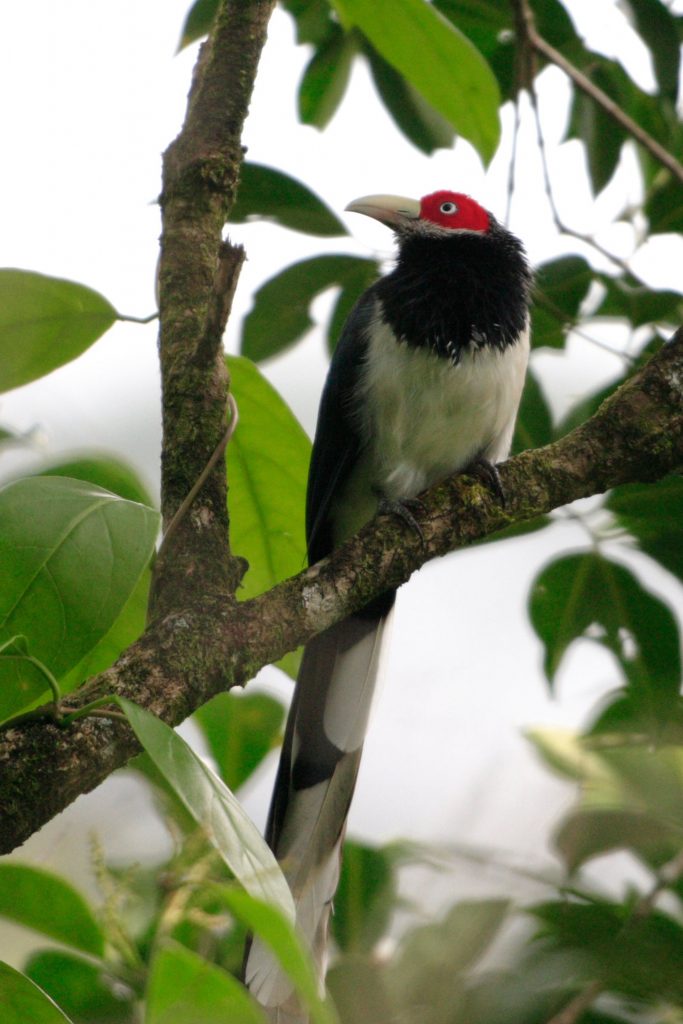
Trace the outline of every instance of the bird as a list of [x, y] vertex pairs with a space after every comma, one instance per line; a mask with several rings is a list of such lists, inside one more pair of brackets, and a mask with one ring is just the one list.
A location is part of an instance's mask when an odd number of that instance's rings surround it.
[[[343, 326], [322, 393], [310, 464], [306, 503], [306, 535], [309, 564], [317, 563], [382, 510], [393, 509], [415, 521], [409, 507], [427, 487], [458, 471], [478, 469], [504, 499], [495, 467], [509, 453], [528, 362], [531, 273], [522, 242], [466, 193], [440, 190], [418, 200], [392, 195], [368, 195], [352, 201], [345, 210], [372, 217], [393, 230], [399, 247], [394, 268], [364, 291]], [[323, 993], [330, 916], [340, 873], [342, 844], [395, 596], [393, 589], [378, 596], [363, 609], [317, 635], [306, 645], [289, 713], [265, 835], [283, 871], [294, 897], [297, 926], [312, 954]], [[273, 1024], [307, 1024], [308, 1019], [291, 982], [268, 949], [256, 936], [246, 950], [244, 981]]]

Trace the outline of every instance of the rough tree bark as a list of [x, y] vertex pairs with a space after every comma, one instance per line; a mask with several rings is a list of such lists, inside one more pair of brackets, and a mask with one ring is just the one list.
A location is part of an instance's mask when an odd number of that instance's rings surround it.
[[[234, 596], [244, 565], [228, 545], [225, 474], [220, 463], [177, 528], [156, 569], [151, 621], [143, 636], [110, 668], [68, 699], [74, 708], [107, 694], [125, 695], [175, 725], [221, 690], [246, 683], [258, 670], [362, 605], [385, 588], [401, 584], [423, 563], [508, 526], [625, 482], [655, 480], [683, 466], [683, 330], [601, 407], [592, 419], [553, 445], [517, 456], [499, 467], [507, 499], [505, 507], [476, 480], [460, 475], [431, 488], [417, 514], [425, 543], [395, 517], [379, 517], [329, 558], [256, 599], [238, 604]], [[183, 130], [164, 156], [162, 253], [160, 267], [160, 349], [163, 384], [162, 510], [167, 525], [224, 434], [228, 383], [221, 351], [221, 340], [243, 254], [221, 238], [222, 230], [235, 193], [242, 154], [240, 137], [273, 0], [223, 0], [213, 31], [198, 60]], [[86, 717], [64, 731], [48, 721], [31, 721], [0, 733], [0, 854], [12, 850], [81, 794], [90, 790], [140, 750], [130, 730], [120, 721]]]

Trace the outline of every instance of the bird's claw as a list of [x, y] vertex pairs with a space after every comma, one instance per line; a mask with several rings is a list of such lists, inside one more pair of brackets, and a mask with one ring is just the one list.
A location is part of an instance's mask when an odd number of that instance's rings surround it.
[[498, 468], [496, 464], [481, 456], [476, 459], [467, 467], [466, 472], [479, 478], [484, 485], [488, 487], [499, 500], [504, 508], [506, 504], [506, 497], [505, 492]]
[[381, 498], [378, 505], [378, 514], [383, 515], [393, 515], [399, 518], [418, 535], [424, 548], [426, 545], [425, 536], [419, 523], [413, 514], [413, 510], [420, 511], [424, 511], [424, 503], [418, 498], [410, 498], [391, 501], [385, 498]]

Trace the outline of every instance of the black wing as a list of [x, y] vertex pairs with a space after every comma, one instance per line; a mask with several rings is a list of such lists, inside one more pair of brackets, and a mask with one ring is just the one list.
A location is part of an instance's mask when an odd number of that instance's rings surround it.
[[309, 472], [306, 509], [306, 528], [309, 565], [328, 555], [333, 546], [331, 507], [335, 497], [344, 485], [359, 456], [363, 444], [353, 408], [354, 399], [368, 343], [368, 331], [375, 314], [376, 300], [375, 285], [361, 296], [347, 319], [332, 360], [322, 395]]

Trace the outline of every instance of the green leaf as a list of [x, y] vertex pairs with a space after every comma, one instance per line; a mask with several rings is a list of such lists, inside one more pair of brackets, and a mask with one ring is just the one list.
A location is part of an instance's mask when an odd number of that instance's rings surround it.
[[134, 1013], [134, 999], [132, 991], [127, 991], [119, 980], [109, 979], [103, 969], [79, 957], [56, 950], [43, 950], [31, 955], [25, 966], [25, 974], [69, 1014], [75, 1024], [130, 1024]]
[[67, 477], [77, 480], [86, 481], [129, 501], [152, 507], [155, 503], [148, 489], [139, 476], [135, 469], [115, 455], [104, 454], [84, 454], [62, 459], [40, 467], [30, 475]]
[[[145, 506], [130, 502], [92, 485], [61, 477], [34, 477], [16, 481], [0, 489], [0, 564], [4, 565], [0, 583], [0, 640], [19, 633], [26, 637], [30, 655], [40, 660], [57, 678], [70, 670], [105, 636], [127, 602], [152, 554], [158, 527], [159, 515]], [[0, 664], [0, 718], [9, 716], [40, 697], [46, 690], [46, 681], [31, 665], [21, 659], [4, 657]]]
[[487, 164], [495, 153], [500, 135], [499, 106], [500, 96], [496, 80], [489, 66], [470, 41], [433, 7], [419, 0], [403, 0], [399, 5], [393, 0], [376, 0], [371, 5], [364, 0], [332, 0], [344, 23], [357, 25], [384, 59], [389, 62], [458, 133], [472, 143]]
[[587, 293], [594, 276], [591, 267], [584, 258], [576, 256], [564, 256], [540, 266], [537, 271], [532, 322], [532, 343], [535, 348], [542, 347], [563, 348], [566, 330], [576, 322], [581, 304]]
[[517, 418], [512, 448], [512, 454], [516, 454], [521, 451], [544, 446], [553, 440], [552, 417], [544, 393], [531, 367], [528, 372]]
[[180, 945], [174, 943], [166, 945], [159, 950], [152, 961], [147, 989], [145, 1024], [266, 1024], [266, 1016], [241, 983], [225, 971]]
[[454, 132], [449, 122], [436, 112], [408, 81], [377, 53], [375, 49], [367, 44], [365, 51], [370, 63], [370, 67], [374, 83], [385, 106], [400, 130], [419, 149], [429, 155], [438, 148], [450, 148], [453, 143]]
[[376, 1024], [396, 1024], [397, 1019], [395, 1009], [390, 1002], [386, 984], [386, 969], [377, 957], [372, 959], [357, 955], [347, 955], [336, 958], [326, 977], [326, 984], [342, 1024], [356, 1024], [366, 1021]]
[[207, 35], [211, 28], [218, 8], [219, 0], [195, 0], [185, 20], [177, 50], [178, 53], [184, 48], [199, 39]]
[[302, 122], [323, 129], [329, 122], [338, 108], [348, 85], [352, 63], [356, 50], [352, 37], [338, 26], [334, 26], [326, 40], [315, 52], [305, 70], [299, 88], [298, 99], [299, 117]]
[[[575, 138], [583, 143], [592, 187], [595, 194], [599, 193], [610, 181], [618, 165], [622, 147], [627, 137], [625, 130], [599, 106], [581, 91], [577, 89], [574, 92], [569, 125], [567, 131], [567, 138]], [[596, 84], [603, 89], [608, 83], [603, 83], [597, 80]]]
[[278, 701], [264, 694], [244, 694], [231, 692], [218, 695], [195, 712], [195, 718], [207, 742], [210, 752], [216, 761], [222, 779], [231, 790], [236, 791], [251, 775], [271, 750], [279, 746], [284, 715], [284, 708]]
[[95, 956], [102, 956], [104, 949], [104, 935], [87, 902], [74, 888], [61, 878], [47, 871], [12, 862], [5, 861], [0, 864], [0, 915], [61, 942]]
[[231, 210], [229, 219], [231, 223], [241, 223], [252, 220], [268, 220], [297, 231], [323, 237], [344, 235], [348, 234], [346, 227], [318, 197], [301, 182], [279, 170], [255, 163], [245, 162], [242, 166], [237, 198]]
[[649, 863], [661, 866], [675, 855], [683, 839], [683, 830], [670, 827], [672, 823], [664, 823], [655, 816], [643, 811], [632, 811], [609, 808], [589, 808], [568, 815], [554, 837], [554, 844], [565, 862], [569, 871], [573, 872], [591, 859], [618, 850], [631, 850]]
[[180, 799], [234, 874], [247, 891], [274, 904], [285, 914], [293, 918], [294, 908], [290, 890], [274, 857], [251, 820], [228, 788], [174, 731], [154, 715], [120, 696], [116, 701], [125, 713], [138, 739], [157, 767], [171, 785]]
[[659, 1000], [679, 1000], [683, 994], [683, 927], [670, 916], [651, 908], [646, 915], [633, 915], [630, 906], [579, 894], [575, 899], [537, 905], [530, 910], [543, 925], [543, 935], [554, 948], [572, 950], [590, 958], [595, 977], [599, 977], [606, 987], [636, 997], [653, 997]]
[[312, 43], [317, 48], [336, 30], [337, 25], [332, 19], [332, 13], [328, 0], [282, 0], [282, 5], [293, 18], [296, 25], [296, 38], [298, 44]]
[[659, 562], [683, 581], [683, 477], [672, 475], [653, 484], [637, 484], [625, 485], [614, 490], [608, 497], [606, 506], [615, 516], [618, 523], [634, 537], [640, 549]]
[[[242, 354], [258, 362], [286, 350], [303, 336], [313, 325], [309, 307], [318, 295], [332, 287], [341, 286], [345, 313], [350, 307], [369, 281], [377, 276], [377, 261], [343, 254], [332, 254], [309, 258], [288, 267], [261, 286], [255, 294], [252, 308], [244, 320], [241, 347]], [[334, 330], [339, 327], [340, 314], [334, 313]]]
[[343, 952], [371, 952], [376, 943], [385, 934], [396, 903], [397, 891], [394, 865], [390, 856], [382, 850], [347, 841], [344, 845], [341, 874], [335, 900], [332, 924], [335, 940]]
[[2, 268], [0, 272], [0, 392], [8, 391], [45, 375], [77, 357], [93, 344], [117, 319], [117, 312], [106, 299], [97, 292], [81, 284], [28, 271]]
[[681, 293], [669, 290], [658, 290], [642, 285], [634, 279], [614, 278], [603, 275], [596, 275], [606, 288], [605, 296], [595, 314], [597, 316], [625, 316], [634, 327], [657, 322], [677, 325], [683, 318], [683, 297]]
[[676, 103], [680, 66], [680, 42], [676, 19], [661, 0], [627, 0], [627, 7], [631, 10], [636, 30], [650, 51], [660, 94], [667, 97], [672, 103]]
[[68, 1017], [64, 1014], [48, 995], [23, 974], [0, 960], [0, 1018], [4, 1024], [63, 1024], [71, 1024]]
[[59, 685], [63, 694], [70, 693], [86, 680], [112, 666], [122, 653], [141, 636], [146, 624], [149, 591], [151, 580], [151, 568], [146, 568], [121, 611], [104, 637], [69, 671], [59, 677]]
[[670, 174], [659, 173], [656, 178], [653, 186], [648, 193], [645, 204], [645, 212], [649, 222], [650, 234], [669, 233], [678, 233], [683, 232], [683, 190], [678, 179], [674, 180]]
[[453, 906], [442, 920], [413, 930], [404, 939], [390, 967], [391, 988], [395, 1004], [401, 1007], [407, 1018], [426, 1024], [462, 1019], [464, 987], [463, 974], [486, 950], [500, 929], [509, 911], [509, 902], [505, 900], [487, 900], [483, 901], [464, 901]]
[[292, 983], [310, 1015], [310, 1024], [336, 1024], [336, 1015], [331, 1007], [323, 1002], [319, 994], [317, 977], [308, 953], [294, 927], [278, 908], [233, 887], [217, 886], [216, 891], [235, 918], [241, 922], [269, 948]]
[[[284, 579], [301, 571], [306, 562], [304, 514], [306, 488], [311, 446], [309, 439], [285, 403], [253, 363], [242, 357], [228, 357], [227, 362], [240, 415], [239, 425], [228, 447], [227, 456], [232, 549], [248, 560], [250, 566], [239, 595], [246, 599], [264, 592]], [[280, 666], [295, 676], [298, 659], [289, 654]]]
[[532, 624], [545, 646], [545, 671], [551, 685], [567, 649], [574, 640], [587, 635], [604, 645], [618, 660], [632, 689], [640, 699], [644, 716], [651, 718], [651, 725], [663, 726], [677, 698], [680, 680], [680, 644], [676, 620], [667, 606], [643, 587], [629, 570], [597, 554], [589, 553], [566, 556], [551, 563], [542, 570], [532, 586], [529, 607]]

